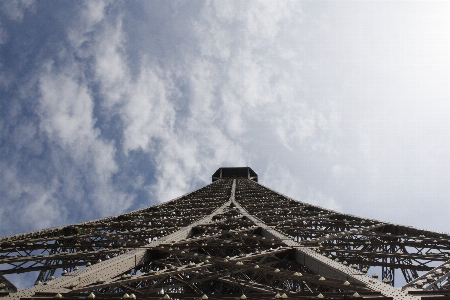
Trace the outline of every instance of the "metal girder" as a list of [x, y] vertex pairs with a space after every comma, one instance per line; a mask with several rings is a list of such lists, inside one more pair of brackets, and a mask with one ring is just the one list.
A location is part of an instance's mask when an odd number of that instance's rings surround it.
[[304, 247], [299, 243], [294, 241], [292, 237], [283, 234], [268, 226], [248, 213], [240, 204], [235, 204], [248, 218], [253, 219], [254, 222], [264, 230], [266, 236], [283, 241], [287, 246], [296, 247], [297, 251], [296, 260], [317, 273], [327, 277], [336, 278], [343, 280], [347, 280], [351, 278], [355, 281], [359, 282], [374, 291], [380, 292], [382, 294], [387, 297], [401, 298], [406, 299], [413, 299], [415, 298], [389, 285], [381, 283], [366, 276], [362, 273], [346, 266], [317, 254], [317, 253], [310, 248]]
[[51, 290], [59, 292], [68, 292], [72, 286], [83, 286], [88, 285], [94, 282], [101, 281], [115, 277], [139, 265], [143, 264], [146, 260], [146, 254], [148, 248], [156, 247], [160, 244], [165, 241], [179, 240], [187, 237], [193, 227], [200, 223], [205, 223], [210, 222], [215, 215], [221, 213], [224, 207], [230, 204], [226, 202], [221, 207], [210, 209], [211, 213], [187, 226], [173, 233], [163, 237], [146, 245], [145, 249], [137, 249], [126, 252], [121, 255], [85, 268], [81, 270], [77, 270], [67, 275], [49, 281], [44, 285], [36, 285], [30, 288], [14, 293], [10, 293], [6, 298], [18, 298], [31, 296], [37, 292], [43, 292]]
[[57, 288], [70, 288], [75, 287], [79, 288], [96, 282], [113, 278], [139, 265], [143, 264], [148, 260], [147, 253], [147, 249], [157, 247], [162, 243], [168, 241], [184, 239], [187, 237], [193, 227], [200, 223], [210, 222], [213, 216], [222, 212], [224, 207], [230, 204], [226, 203], [211, 214], [174, 233], [169, 235], [149, 244], [143, 249], [139, 249], [130, 251], [112, 259], [97, 264], [88, 268], [70, 273], [68, 276], [63, 276], [59, 278], [49, 281], [47, 285], [40, 285], [21, 291], [16, 294], [10, 294], [13, 298], [31, 295], [37, 292], [41, 292]]
[[[450, 273], [450, 235], [347, 215], [294, 200], [248, 179], [225, 179], [215, 178], [215, 182], [169, 202], [117, 216], [40, 231], [0, 238], [0, 273], [7, 274], [41, 271], [38, 280], [46, 282], [15, 293], [13, 284], [0, 290], [0, 297], [19, 299], [52, 297], [59, 292], [67, 299], [82, 299], [92, 292], [98, 299], [120, 297], [125, 293], [132, 293], [140, 297], [160, 299], [162, 290], [175, 298], [201, 297], [202, 293], [238, 297], [243, 293], [263, 299], [286, 293], [289, 298], [301, 299], [316, 297], [320, 292], [325, 298], [344, 299], [358, 296], [355, 292], [369, 299], [414, 299], [419, 291], [423, 294], [447, 290]], [[394, 287], [394, 272], [398, 269], [408, 283], [401, 289]], [[381, 267], [381, 276], [387, 283], [365, 275], [370, 267]], [[437, 268], [435, 262], [444, 262]]]
[[448, 289], [448, 281], [450, 277], [450, 259], [442, 264], [434, 268], [428, 272], [416, 278], [408, 283], [401, 288], [404, 290], [410, 290], [416, 287], [422, 289], [426, 291], [440, 290], [440, 286], [447, 286], [443, 289]]
[[[371, 266], [383, 266], [401, 270], [406, 280], [410, 280], [420, 275], [416, 270], [427, 271], [433, 268], [435, 261], [447, 261], [450, 247], [449, 234], [427, 231], [420, 229], [376, 221], [329, 211], [325, 209], [296, 201], [267, 188], [262, 189], [260, 184], [245, 181], [239, 181], [244, 189], [237, 194], [237, 199], [250, 214], [259, 218], [263, 223], [268, 224], [305, 246], [318, 247], [329, 255], [351, 264], [356, 264], [359, 270]], [[391, 252], [375, 251], [383, 248], [387, 245], [392, 245]], [[368, 245], [372, 246], [371, 250], [365, 251]], [[305, 218], [301, 216], [302, 212], [309, 216]], [[300, 218], [303, 222], [297, 222]], [[355, 256], [349, 256], [352, 252]], [[388, 256], [389, 260], [383, 259]]]
[[0, 273], [0, 293], [2, 292], [4, 293], [17, 292], [17, 289], [15, 285], [13, 284], [7, 279], [2, 275]]

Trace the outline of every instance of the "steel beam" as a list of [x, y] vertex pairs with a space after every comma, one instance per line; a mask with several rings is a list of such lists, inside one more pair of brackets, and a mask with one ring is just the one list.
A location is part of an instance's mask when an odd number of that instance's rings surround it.
[[[42, 270], [40, 278], [46, 282], [14, 293], [14, 285], [0, 286], [0, 295], [6, 299], [52, 297], [59, 292], [69, 299], [85, 298], [89, 292], [95, 292], [99, 298], [128, 291], [149, 299], [156, 297], [161, 288], [171, 291], [170, 295], [182, 299], [193, 293], [256, 293], [263, 299], [272, 292], [288, 293], [290, 298], [301, 299], [316, 297], [319, 292], [327, 298], [346, 299], [356, 291], [366, 298], [416, 299], [419, 291], [426, 295], [449, 288], [450, 266], [450, 235], [343, 214], [294, 200], [267, 188], [247, 178], [221, 179], [218, 172], [214, 183], [166, 203], [117, 216], [40, 231], [0, 238], [0, 282], [7, 280], [1, 275]], [[393, 287], [395, 270], [400, 270], [408, 283], [401, 289]], [[372, 266], [382, 269], [382, 277], [387, 283], [367, 276], [367, 269]], [[52, 276], [64, 268], [67, 272], [54, 280]], [[84, 264], [93, 264], [79, 270]], [[445, 262], [435, 268], [437, 262]]]

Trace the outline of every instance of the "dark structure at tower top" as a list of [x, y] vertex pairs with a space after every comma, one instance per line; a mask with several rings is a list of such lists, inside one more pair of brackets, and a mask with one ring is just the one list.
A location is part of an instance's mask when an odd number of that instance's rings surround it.
[[228, 178], [232, 179], [243, 178], [249, 179], [258, 182], [258, 175], [249, 167], [222, 167], [217, 170], [212, 176], [212, 180], [213, 182], [219, 179], [223, 179]]

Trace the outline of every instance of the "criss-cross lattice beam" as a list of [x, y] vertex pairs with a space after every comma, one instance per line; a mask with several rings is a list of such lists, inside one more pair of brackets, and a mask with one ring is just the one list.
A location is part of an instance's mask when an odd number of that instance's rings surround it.
[[[0, 238], [0, 271], [4, 275], [38, 271], [37, 285], [14, 293], [12, 286], [2, 294], [9, 298], [44, 297], [60, 293], [69, 299], [85, 298], [89, 292], [99, 298], [130, 293], [150, 299], [163, 292], [180, 299], [189, 295], [214, 294], [232, 295], [258, 293], [264, 300], [270, 293], [280, 295], [285, 293], [291, 298], [316, 297], [320, 295], [342, 299], [363, 293], [365, 298], [392, 298], [412, 299], [422, 286], [424, 293], [447, 290], [450, 271], [447, 261], [450, 250], [450, 235], [342, 214], [288, 198], [249, 179], [226, 179], [221, 174], [210, 185], [166, 203], [118, 216], [25, 234]], [[403, 290], [393, 287], [398, 280], [393, 277], [397, 269], [407, 282]], [[366, 276], [369, 268], [380, 268], [383, 281]], [[420, 279], [427, 281], [420, 286]], [[436, 269], [436, 263], [444, 263]]]
[[247, 180], [238, 180], [238, 188], [236, 194], [236, 200], [248, 211], [249, 215], [256, 217], [263, 223], [279, 231], [305, 246], [318, 247], [321, 254], [331, 259], [343, 262], [361, 271], [366, 271], [371, 267], [381, 267], [384, 275], [384, 281], [394, 285], [394, 271], [398, 269], [408, 283], [424, 273], [433, 269], [436, 263], [446, 261], [450, 252], [450, 236], [446, 234], [376, 221], [338, 213], [297, 201], [264, 187], [257, 183]]

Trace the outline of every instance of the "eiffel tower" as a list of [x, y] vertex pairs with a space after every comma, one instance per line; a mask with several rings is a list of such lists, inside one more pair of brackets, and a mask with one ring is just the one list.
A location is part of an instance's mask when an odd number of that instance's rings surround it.
[[[322, 299], [449, 299], [450, 251], [450, 236], [446, 234], [339, 213], [292, 199], [258, 183], [258, 176], [251, 168], [220, 168], [212, 176], [212, 183], [171, 201], [116, 216], [65, 226], [4, 237], [0, 239], [0, 299], [157, 299], [161, 300], [178, 299]], [[7, 279], [9, 274], [28, 273], [36, 282], [31, 287], [19, 290]]]

